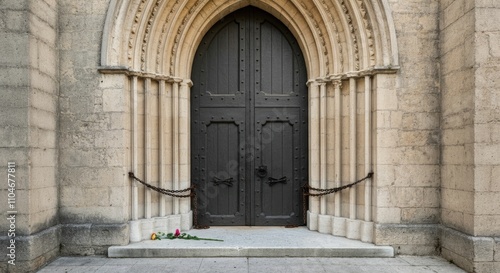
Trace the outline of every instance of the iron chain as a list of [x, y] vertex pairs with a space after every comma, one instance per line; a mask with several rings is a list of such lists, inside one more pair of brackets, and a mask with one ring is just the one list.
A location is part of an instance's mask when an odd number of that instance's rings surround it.
[[[177, 190], [173, 190], [165, 189], [151, 185], [144, 181], [136, 177], [133, 172], [129, 172], [129, 177], [134, 180], [140, 183], [146, 187], [155, 191], [172, 197], [181, 198], [187, 198], [191, 196], [194, 208], [193, 215], [193, 228], [198, 229], [206, 229], [210, 226], [198, 226], [198, 211], [197, 207], [198, 205], [196, 193], [196, 187], [190, 187], [185, 189]], [[181, 194], [179, 193], [190, 192], [189, 194]]]
[[[318, 197], [341, 191], [354, 186], [368, 179], [372, 178], [374, 174], [373, 172], [369, 172], [366, 177], [352, 183], [343, 186], [327, 189], [323, 189], [311, 187], [308, 183], [302, 187], [303, 189], [303, 216], [304, 224], [306, 223], [306, 219], [307, 207], [306, 203], [307, 199], [306, 196]], [[310, 193], [310, 191], [315, 191], [319, 193]]]
[[[179, 190], [170, 190], [161, 188], [151, 185], [140, 179], [135, 176], [133, 172], [129, 172], [129, 177], [136, 181], [153, 190], [166, 195], [179, 198], [184, 198], [191, 197], [192, 199], [194, 208], [193, 215], [194, 229], [203, 229], [210, 228], [207, 226], [202, 226], [198, 225], [197, 221], [198, 215], [197, 203], [197, 198], [195, 190], [195, 187], [190, 187], [185, 189]], [[311, 196], [316, 197], [322, 196], [341, 191], [345, 189], [350, 188], [364, 181], [373, 177], [374, 173], [370, 171], [367, 176], [359, 180], [344, 186], [328, 189], [324, 189], [316, 188], [312, 187], [307, 184], [303, 186], [303, 216], [304, 224], [306, 223], [307, 203], [307, 196]], [[180, 193], [187, 192], [190, 191], [190, 194], [178, 194]], [[310, 193], [310, 191], [315, 191], [320, 193]]]

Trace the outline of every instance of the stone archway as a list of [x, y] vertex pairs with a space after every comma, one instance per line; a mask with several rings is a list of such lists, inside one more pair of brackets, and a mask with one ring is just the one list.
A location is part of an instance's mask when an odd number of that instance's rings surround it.
[[[285, 24], [296, 38], [303, 53], [308, 72], [309, 128], [309, 184], [319, 188], [329, 188], [342, 185], [343, 181], [354, 181], [373, 169], [372, 134], [377, 129], [372, 126], [373, 114], [377, 115], [377, 102], [371, 95], [398, 69], [397, 45], [390, 11], [386, 0], [296, 1], [229, 0], [225, 1], [206, 0], [173, 1], [153, 0], [113, 0], [109, 9], [103, 38], [100, 72], [110, 74], [125, 75], [128, 82], [130, 101], [131, 152], [129, 165], [135, 173], [165, 188], [181, 189], [190, 186], [190, 110], [191, 67], [196, 50], [203, 36], [219, 19], [237, 9], [252, 5], [268, 12]], [[373, 240], [372, 194], [371, 181], [358, 189], [354, 188], [345, 193], [327, 197], [309, 199], [307, 225], [312, 230], [369, 241]], [[131, 241], [146, 239], [154, 228], [171, 229], [177, 227], [188, 229], [192, 226], [192, 212], [189, 200], [169, 199], [138, 187], [132, 182], [130, 206], [131, 220]]]

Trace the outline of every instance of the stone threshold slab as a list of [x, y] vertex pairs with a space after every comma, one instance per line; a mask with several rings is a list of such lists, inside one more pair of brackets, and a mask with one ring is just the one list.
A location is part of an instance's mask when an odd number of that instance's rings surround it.
[[200, 230], [189, 230], [188, 234], [200, 237], [221, 239], [225, 242], [186, 240], [178, 239], [170, 240], [166, 239], [153, 241], [149, 240], [124, 246], [113, 246], [108, 249], [108, 256], [112, 258], [153, 258], [194, 257], [394, 257], [394, 249], [389, 246], [379, 246], [355, 240], [324, 234], [314, 231], [310, 231], [305, 227], [292, 228], [276, 227], [211, 227], [210, 229]]

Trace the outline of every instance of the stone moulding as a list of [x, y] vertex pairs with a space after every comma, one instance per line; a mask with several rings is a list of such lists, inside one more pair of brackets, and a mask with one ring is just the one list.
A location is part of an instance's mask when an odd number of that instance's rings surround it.
[[[346, 73], [350, 70], [365, 70], [371, 67], [398, 67], [398, 53], [395, 33], [390, 9], [386, 0], [366, 1], [359, 0], [338, 2], [331, 0], [313, 1], [304, 8], [305, 4], [299, 1], [241, 1], [231, 0], [217, 6], [211, 1], [203, 0], [180, 2], [167, 2], [160, 0], [112, 0], [107, 15], [102, 43], [101, 66], [130, 66], [132, 70], [160, 74], [169, 74], [190, 79], [190, 66], [199, 42], [203, 36], [217, 20], [238, 8], [248, 5], [253, 5], [272, 14], [281, 20], [292, 30], [303, 51], [308, 69], [309, 78], [323, 77], [329, 74], [339, 74]], [[332, 15], [339, 17], [337, 21]]]
[[[367, 76], [373, 76], [379, 74], [395, 74], [399, 71], [400, 67], [398, 66], [388, 66], [386, 67], [372, 67], [364, 70], [347, 72], [348, 73], [334, 74], [330, 74], [324, 77], [319, 77], [315, 79], [309, 81], [309, 82], [318, 81], [328, 82], [336, 80], [343, 80], [351, 78], [361, 78]], [[102, 66], [98, 68], [99, 72], [103, 74], [123, 74], [129, 76], [136, 76], [144, 78], [148, 78], [159, 81], [164, 80], [168, 82], [174, 82], [172, 81], [180, 82], [183, 80], [179, 77], [154, 73], [150, 73], [146, 72], [133, 70], [129, 67], [125, 66]]]
[[339, 72], [344, 70], [343, 47], [340, 36], [339, 30], [336, 24], [335, 25], [335, 20], [333, 12], [330, 9], [329, 5], [328, 5], [326, 0], [322, 0], [321, 2], [323, 6], [323, 10], [325, 14], [327, 14], [328, 17], [331, 23], [327, 26], [331, 26], [336, 42], [334, 42], [333, 47], [338, 49], [338, 56], [342, 56], [342, 58], [339, 58], [338, 63], [337, 61], [339, 68], [338, 67]]
[[171, 76], [145, 72], [132, 70], [128, 67], [120, 66], [116, 66], [118, 67], [100, 67], [99, 66], [98, 71], [103, 74], [123, 74], [129, 76], [135, 76], [143, 78], [147, 78], [160, 81], [161, 80], [167, 81], [168, 82], [177, 80], [176, 79], [176, 78]]

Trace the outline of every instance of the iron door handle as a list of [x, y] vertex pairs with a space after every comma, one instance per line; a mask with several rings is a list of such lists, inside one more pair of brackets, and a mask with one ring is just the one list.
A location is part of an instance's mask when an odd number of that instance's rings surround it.
[[272, 186], [278, 183], [286, 184], [288, 180], [286, 176], [283, 177], [278, 179], [277, 179], [270, 177], [269, 177], [267, 182], [266, 183], [270, 185], [268, 186]]
[[234, 181], [232, 177], [229, 178], [224, 180], [217, 177], [214, 177], [211, 182], [215, 184], [215, 186], [219, 186], [219, 185], [223, 184], [227, 186], [232, 187]]

